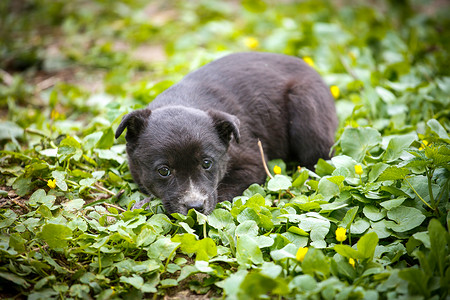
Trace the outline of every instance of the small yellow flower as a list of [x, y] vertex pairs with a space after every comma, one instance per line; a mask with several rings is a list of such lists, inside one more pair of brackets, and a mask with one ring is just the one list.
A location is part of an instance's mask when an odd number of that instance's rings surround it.
[[335, 99], [338, 99], [340, 94], [340, 90], [338, 86], [334, 85], [333, 84], [330, 88], [331, 93]]
[[57, 120], [60, 116], [60, 114], [57, 110], [53, 109], [51, 112], [51, 119], [53, 120]]
[[244, 42], [247, 47], [251, 49], [255, 49], [259, 47], [259, 42], [256, 38], [252, 37], [249, 37], [245, 38]]
[[341, 227], [337, 228], [337, 229], [335, 233], [336, 235], [336, 240], [340, 242], [341, 242], [345, 241], [347, 237], [346, 234], [346, 229], [342, 227]]
[[275, 165], [273, 169], [273, 172], [276, 174], [281, 174], [281, 168], [277, 165]]
[[308, 64], [309, 66], [314, 67], [314, 62], [312, 58], [308, 56], [304, 56], [306, 57], [303, 57], [304, 62]]
[[357, 175], [361, 175], [363, 174], [363, 170], [361, 165], [355, 165], [355, 172]]
[[359, 127], [359, 124], [354, 120], [349, 120], [351, 121], [346, 121], [344, 126], [347, 127], [351, 127], [355, 128]]
[[48, 186], [52, 189], [54, 189], [56, 186], [56, 179], [52, 179], [54, 180], [49, 179], [47, 183]]
[[355, 265], [355, 260], [353, 258], [349, 258], [349, 263], [354, 269]]
[[355, 60], [356, 62], [356, 56], [353, 52], [349, 52], [348, 55], [354, 63]]
[[301, 262], [303, 262], [304, 259], [307, 252], [308, 252], [308, 248], [306, 247], [300, 247], [297, 252], [296, 255], [296, 259]]
[[430, 143], [426, 140], [422, 140], [422, 146], [420, 146], [419, 150], [424, 150], [426, 146], [430, 145], [428, 144]]

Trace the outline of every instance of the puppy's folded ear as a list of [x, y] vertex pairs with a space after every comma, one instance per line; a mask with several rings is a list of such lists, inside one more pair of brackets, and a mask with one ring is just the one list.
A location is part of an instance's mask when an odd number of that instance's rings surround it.
[[221, 140], [228, 146], [231, 140], [231, 135], [233, 135], [237, 143], [241, 142], [240, 141], [240, 137], [239, 128], [240, 123], [239, 119], [235, 116], [221, 111], [213, 110], [208, 110], [207, 113], [212, 119], [215, 127], [218, 133]]
[[127, 128], [126, 138], [127, 142], [135, 142], [139, 136], [142, 131], [145, 127], [149, 117], [151, 114], [151, 110], [147, 108], [145, 109], [137, 110], [130, 113], [124, 116], [121, 122], [116, 131], [115, 136], [116, 140], [121, 134]]

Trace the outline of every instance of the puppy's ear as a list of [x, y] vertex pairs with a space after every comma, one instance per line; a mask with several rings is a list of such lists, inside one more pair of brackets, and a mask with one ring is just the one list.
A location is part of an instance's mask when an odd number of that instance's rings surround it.
[[116, 140], [127, 127], [128, 130], [126, 134], [126, 138], [127, 142], [135, 142], [139, 136], [142, 131], [145, 127], [149, 117], [151, 114], [151, 110], [146, 108], [146, 109], [137, 110], [130, 113], [124, 116], [119, 126], [116, 131], [115, 136]]
[[215, 110], [208, 110], [207, 112], [212, 119], [215, 127], [222, 141], [228, 146], [231, 140], [231, 135], [233, 135], [237, 143], [241, 142], [240, 141], [240, 137], [239, 128], [240, 123], [239, 119], [235, 116], [227, 113]]

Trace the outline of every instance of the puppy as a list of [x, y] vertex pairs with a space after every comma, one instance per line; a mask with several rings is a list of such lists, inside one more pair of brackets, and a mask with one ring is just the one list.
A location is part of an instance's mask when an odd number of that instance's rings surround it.
[[334, 140], [337, 120], [333, 97], [318, 73], [300, 59], [286, 55], [250, 52], [232, 54], [212, 62], [189, 74], [179, 82], [162, 93], [146, 108], [125, 115], [115, 134], [117, 139], [127, 127], [126, 146], [131, 174], [143, 193], [152, 194], [161, 199], [167, 212], [185, 214], [192, 208], [209, 215], [219, 201], [230, 200], [239, 195], [252, 183], [264, 183], [266, 176], [257, 145], [258, 138], [262, 142], [267, 160], [278, 158], [288, 161], [295, 161], [311, 170], [319, 158], [327, 159]]

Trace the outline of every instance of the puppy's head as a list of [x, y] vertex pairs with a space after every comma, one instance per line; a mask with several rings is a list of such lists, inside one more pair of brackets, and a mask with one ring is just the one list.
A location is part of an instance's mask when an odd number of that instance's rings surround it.
[[161, 199], [168, 213], [176, 212], [186, 214], [189, 209], [193, 208], [208, 215], [217, 205], [217, 186], [226, 173], [228, 159], [227, 150], [234, 135], [235, 142], [239, 142], [239, 121], [235, 116], [216, 110], [203, 111], [197, 109], [179, 106], [171, 106], [153, 110], [147, 109], [137, 110], [124, 117], [116, 132], [116, 139], [127, 128], [126, 136], [130, 170], [135, 181], [144, 193], [152, 194]]

